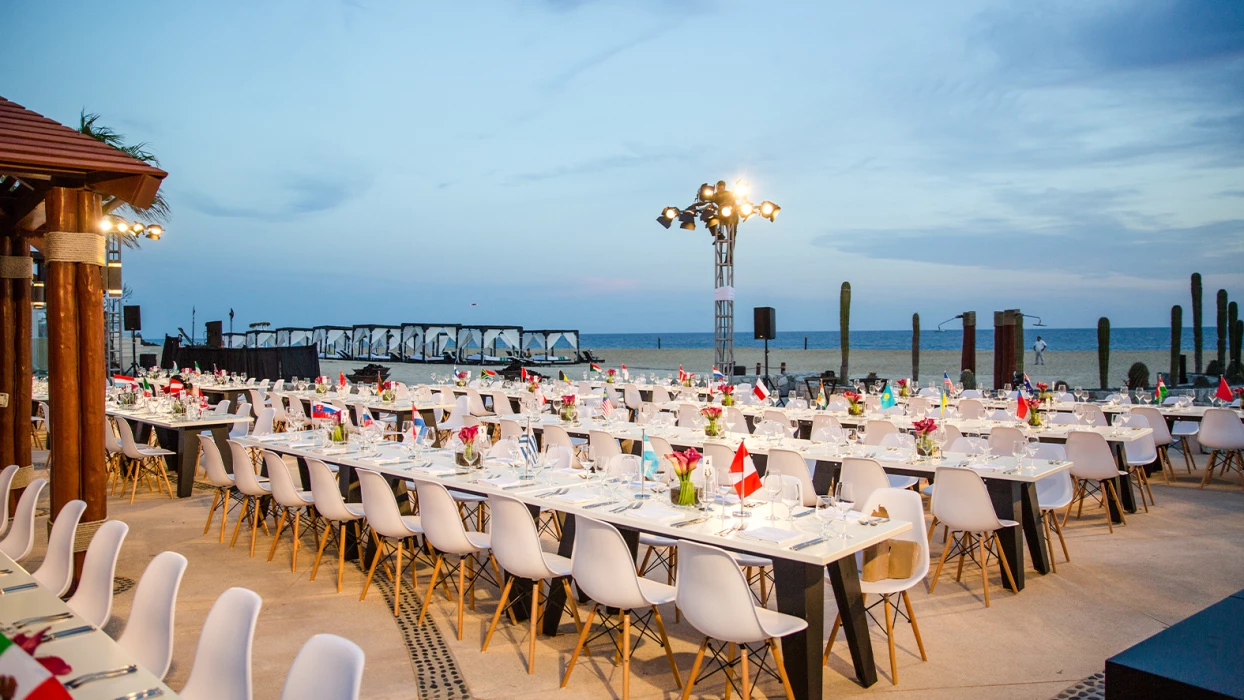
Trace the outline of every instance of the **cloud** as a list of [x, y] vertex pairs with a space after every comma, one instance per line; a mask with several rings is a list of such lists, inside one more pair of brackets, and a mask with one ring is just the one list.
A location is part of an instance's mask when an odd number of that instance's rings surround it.
[[249, 204], [239, 203], [249, 199], [244, 193], [232, 192], [228, 200], [219, 199], [215, 193], [196, 191], [184, 193], [180, 199], [191, 209], [214, 217], [249, 219], [264, 221], [282, 221], [336, 209], [364, 193], [371, 185], [371, 179], [352, 171], [350, 176], [334, 174], [290, 174], [267, 183], [270, 194], [263, 202]]
[[690, 161], [700, 153], [701, 149], [665, 150], [657, 152], [646, 152], [633, 145], [628, 147], [629, 152], [617, 155], [605, 156], [591, 159], [574, 164], [561, 165], [544, 170], [521, 173], [514, 176], [515, 181], [534, 183], [568, 177], [605, 174], [613, 171], [638, 168], [661, 163]]

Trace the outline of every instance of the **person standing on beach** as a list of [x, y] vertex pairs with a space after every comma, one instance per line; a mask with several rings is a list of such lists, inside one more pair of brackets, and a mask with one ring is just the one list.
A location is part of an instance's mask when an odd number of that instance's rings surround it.
[[1045, 341], [1038, 335], [1033, 347], [1035, 354], [1035, 358], [1034, 365], [1045, 365], [1043, 355], [1047, 345]]

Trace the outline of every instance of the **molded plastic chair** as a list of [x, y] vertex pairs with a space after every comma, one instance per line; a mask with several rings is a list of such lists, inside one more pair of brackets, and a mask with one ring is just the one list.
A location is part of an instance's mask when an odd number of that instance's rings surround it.
[[984, 405], [980, 399], [963, 399], [958, 402], [958, 411], [961, 417], [966, 420], [984, 419], [985, 415], [985, 410]]
[[467, 425], [464, 419], [470, 415], [469, 397], [463, 395], [454, 400], [454, 407], [449, 417], [442, 422], [438, 423], [437, 428], [440, 430], [451, 430], [460, 428]]
[[260, 518], [260, 502], [263, 497], [271, 495], [271, 485], [260, 481], [245, 447], [231, 439], [229, 443], [233, 460], [233, 471], [236, 487], [243, 497], [243, 507], [236, 522], [230, 546], [235, 546], [243, 520], [250, 516], [250, 540], [249, 555], [253, 557], [255, 547], [258, 523], [261, 522], [267, 532], [266, 515]]
[[68, 590], [72, 581], [74, 569], [74, 541], [80, 519], [86, 508], [86, 502], [79, 500], [72, 500], [65, 504], [53, 522], [45, 557], [38, 570], [33, 573], [32, 578], [42, 586], [60, 597]]
[[255, 627], [262, 604], [260, 596], [247, 589], [234, 587], [227, 590], [218, 597], [208, 614], [201, 633], [193, 664], [185, 685], [178, 695], [185, 700], [252, 700], [252, 650]]
[[[229, 431], [228, 437], [232, 439], [240, 437], [245, 437], [250, 433], [251, 422], [241, 421], [233, 424]], [[240, 401], [236, 407], [234, 414], [237, 417], [244, 417], [248, 418], [252, 415], [250, 402]]]
[[[1115, 486], [1118, 477], [1125, 473], [1118, 470], [1116, 461], [1106, 440], [1100, 433], [1084, 431], [1070, 431], [1067, 436], [1065, 447], [1067, 458], [1073, 463], [1070, 473], [1076, 482], [1076, 490], [1061, 523], [1065, 525], [1072, 509], [1078, 503], [1077, 519], [1081, 518], [1084, 500], [1094, 494], [1091, 490], [1096, 485], [1096, 493], [1101, 495], [1099, 500], [1103, 508], [1107, 508], [1109, 500], [1115, 502], [1122, 524], [1126, 524], [1122, 503]], [[1108, 512], [1106, 520], [1109, 532], [1113, 533], [1113, 525]]]
[[166, 458], [177, 454], [171, 451], [153, 447], [140, 447], [136, 444], [130, 424], [127, 420], [118, 418], [116, 423], [122, 444], [122, 452], [129, 461], [129, 477], [133, 482], [130, 504], [134, 501], [139, 478], [147, 474], [154, 475], [157, 485], [157, 491], [162, 491], [166, 486], [171, 499], [175, 496], [167, 475], [168, 467]]
[[[749, 584], [729, 552], [716, 547], [688, 541], [679, 541], [680, 556], [676, 600], [679, 608], [690, 624], [705, 635], [692, 666], [684, 696], [689, 696], [699, 675], [705, 653], [712, 638], [738, 647], [741, 652], [742, 696], [750, 697], [751, 681], [748, 665], [749, 655], [758, 653], [759, 649], [749, 649], [750, 645], [762, 645], [773, 655], [773, 662], [788, 700], [793, 700], [794, 694], [787, 675], [778, 640], [808, 628], [805, 620], [755, 605]], [[731, 673], [725, 682], [732, 683]]]
[[598, 464], [602, 464], [607, 460], [616, 455], [621, 454], [621, 450], [616, 439], [608, 431], [592, 430], [589, 433], [589, 443], [594, 453], [594, 457]]
[[[922, 660], [927, 661], [927, 657], [909, 596], [909, 590], [923, 581], [929, 569], [929, 543], [923, 527], [924, 521], [923, 503], [918, 494], [904, 489], [881, 489], [873, 492], [861, 510], [865, 513], [872, 513], [879, 507], [884, 508], [892, 520], [911, 522], [911, 529], [892, 538], [895, 541], [913, 542], [917, 545], [916, 566], [911, 575], [903, 579], [887, 578], [876, 581], [860, 581], [861, 593], [867, 596], [879, 595], [884, 609], [884, 617], [889, 648], [891, 678], [893, 685], [898, 683], [898, 675], [893, 625], [898, 616], [898, 600], [892, 600], [896, 595], [905, 604], [906, 612], [914, 633]], [[823, 664], [827, 663], [832, 645], [841, 622], [841, 615], [835, 618], [823, 657]]]
[[268, 483], [274, 503], [280, 515], [268, 558], [271, 563], [285, 526], [292, 510], [294, 517], [291, 533], [292, 538], [291, 571], [296, 571], [298, 552], [301, 545], [301, 515], [305, 512], [310, 520], [315, 514], [313, 493], [309, 490], [305, 490], [296, 485], [290, 472], [290, 467], [279, 454], [265, 450], [263, 456], [268, 474]]
[[746, 418], [739, 408], [735, 406], [724, 407], [723, 415], [724, 427], [729, 432], [746, 435], [750, 432]]
[[360, 647], [345, 638], [329, 634], [318, 634], [309, 639], [300, 650], [289, 670], [281, 695], [281, 700], [358, 700], [366, 657]]
[[326, 546], [331, 535], [336, 537], [338, 559], [337, 592], [342, 592], [344, 570], [345, 530], [348, 523], [354, 523], [357, 540], [361, 535], [358, 521], [366, 515], [361, 503], [345, 503], [338, 487], [337, 478], [323, 461], [308, 458], [306, 462], [310, 476], [315, 509], [321, 518], [328, 521], [319, 535], [317, 546], [317, 553], [310, 580], [314, 581]]
[[802, 505], [806, 507], [815, 507], [817, 496], [812, 480], [812, 473], [803, 457], [798, 453], [790, 450], [780, 449], [773, 449], [769, 451], [766, 472], [767, 476], [769, 473], [787, 475], [799, 480], [802, 497]]
[[1051, 425], [1079, 425], [1079, 419], [1072, 413], [1061, 411], [1054, 411], [1049, 414], [1048, 421]]
[[172, 661], [174, 619], [179, 586], [188, 563], [185, 557], [175, 552], [166, 551], [153, 558], [146, 568], [136, 587], [129, 618], [117, 643], [140, 665], [158, 678], [163, 679]]
[[811, 426], [811, 432], [814, 433], [821, 429], [830, 428], [842, 430], [841, 422], [834, 416], [821, 413], [813, 415]]
[[[420, 516], [402, 514], [392, 489], [386, 479], [378, 473], [369, 470], [357, 469], [364, 509], [369, 526], [377, 545], [360, 598], [364, 601], [379, 561], [395, 556], [393, 581], [395, 590], [394, 595], [393, 612], [396, 617], [399, 613], [401, 598], [401, 578], [403, 571], [402, 557], [405, 541], [415, 538], [423, 532]], [[418, 571], [416, 561], [418, 550], [417, 544], [412, 543], [410, 550], [410, 560], [412, 588], [418, 590]]]
[[974, 389], [965, 389], [960, 395], [960, 399], [981, 399], [983, 395], [980, 390]]
[[481, 648], [486, 651], [502, 613], [508, 607], [511, 588], [516, 579], [532, 580], [532, 605], [529, 617], [528, 673], [533, 675], [535, 666], [535, 648], [541, 611], [541, 591], [543, 582], [548, 581], [550, 588], [560, 579], [574, 616], [577, 630], [582, 630], [574, 594], [570, 586], [571, 559], [543, 551], [535, 521], [526, 505], [518, 500], [502, 495], [489, 495], [489, 502], [492, 513], [492, 554], [502, 570], [510, 574], [502, 590], [500, 599]]
[[1165, 419], [1157, 408], [1149, 406], [1140, 406], [1132, 409], [1132, 415], [1143, 416], [1147, 421], [1149, 426], [1153, 431], [1152, 439], [1160, 462], [1165, 483], [1169, 485], [1175, 476], [1169, 457], [1169, 446], [1173, 443], [1174, 439], [1169, 429]]
[[1083, 412], [1085, 424], [1094, 427], [1104, 427], [1109, 424], [1101, 407], [1096, 404], [1090, 403], [1084, 404]]
[[520, 439], [524, 431], [522, 426], [516, 421], [508, 419], [502, 419], [500, 422], [500, 431], [502, 440], [511, 439], [517, 440]]
[[11, 559], [19, 563], [29, 555], [33, 547], [34, 537], [35, 508], [42, 491], [48, 484], [47, 480], [37, 477], [29, 483], [23, 492], [15, 509], [11, 527], [7, 535], [0, 543], [0, 551]]
[[109, 520], [101, 525], [93, 536], [87, 550], [78, 587], [73, 596], [67, 600], [67, 605], [88, 623], [98, 628], [103, 627], [110, 619], [113, 600], [115, 568], [120, 549], [129, 529], [128, 524], [118, 520]]
[[888, 476], [877, 459], [858, 457], [844, 457], [841, 462], [839, 477], [839, 482], [851, 486], [854, 503], [861, 504], [867, 500], [873, 492], [879, 489], [891, 488]]
[[762, 420], [777, 423], [785, 427], [787, 436], [794, 437], [798, 434], [798, 423], [788, 417], [784, 411], [777, 409], [766, 409], [762, 414]]
[[998, 426], [991, 430], [988, 441], [995, 455], [1002, 456], [1009, 456], [1014, 454], [1014, 445], [1021, 444], [1027, 445], [1028, 439], [1018, 428], [1003, 426]]
[[[1124, 443], [1124, 460], [1132, 477], [1132, 485], [1139, 493], [1141, 503], [1147, 513], [1149, 503], [1155, 504], [1145, 467], [1161, 460], [1160, 459], [1152, 433]], [[1115, 426], [1145, 429], [1150, 427], [1148, 420], [1143, 414], [1121, 415], [1115, 421]]]
[[513, 405], [505, 391], [494, 391], [491, 393], [492, 399], [492, 413], [497, 416], [514, 415]]
[[889, 421], [883, 420], [868, 420], [865, 427], [864, 444], [870, 446], [879, 446], [886, 435], [899, 432], [897, 426]]
[[[1051, 530], [1058, 536], [1066, 561], [1070, 561], [1069, 554], [1057, 515], [1057, 511], [1070, 505], [1075, 492], [1075, 485], [1068, 469], [1038, 480], [1035, 485], [1037, 500], [1045, 531], [1045, 536], [1053, 573], [1057, 572], [1051, 535]], [[1066, 452], [1063, 446], [1058, 444], [1037, 442], [1034, 460], [1066, 461]]]
[[274, 432], [274, 425], [275, 411], [269, 407], [260, 410], [254, 424], [253, 430], [251, 432], [251, 436], [258, 436], [270, 434]]
[[9, 506], [11, 486], [13, 479], [19, 468], [15, 463], [4, 468], [0, 473], [0, 535], [3, 535], [7, 530], [9, 523]]
[[[467, 530], [450, 493], [440, 483], [415, 479], [425, 540], [435, 549], [437, 555], [418, 621], [422, 626], [435, 587], [443, 580], [447, 582], [456, 569], [458, 575], [457, 590], [457, 639], [463, 639], [464, 606], [469, 592], [471, 599], [471, 607], [474, 611], [474, 587], [483, 568], [479, 556], [486, 553], [495, 570], [497, 565], [490, 552], [491, 540], [489, 533]], [[447, 565], [446, 554], [458, 557], [455, 564]], [[444, 566], [445, 574], [438, 579]]]
[[225, 470], [222, 459], [215, 441], [211, 437], [199, 436], [202, 459], [208, 481], [215, 487], [215, 492], [212, 505], [204, 529], [205, 536], [211, 526], [212, 520], [218, 507], [222, 510], [219, 542], [223, 542], [226, 524], [231, 500], [242, 500], [240, 493], [236, 489], [235, 478]]
[[1244, 423], [1233, 410], [1222, 408], [1208, 408], [1205, 413], [1201, 422], [1198, 440], [1201, 446], [1212, 450], [1201, 484], [1201, 488], [1210, 483], [1216, 465], [1223, 474], [1233, 469], [1239, 474], [1242, 486], [1244, 486], [1244, 432]]
[[935, 518], [951, 531], [930, 585], [930, 595], [935, 588], [940, 574], [953, 545], [957, 545], [961, 563], [955, 580], [961, 580], [963, 558], [974, 552], [979, 555], [986, 608], [990, 606], [988, 579], [988, 554], [992, 552], [999, 558], [1012, 591], [1017, 592], [1012, 573], [997, 540], [996, 531], [1004, 527], [1016, 527], [1016, 521], [1000, 520], [996, 515], [987, 489], [979, 474], [969, 469], [949, 467], [938, 467], [935, 472], [936, 487], [933, 492], [931, 510]]
[[[620, 533], [610, 524], [578, 515], [572, 561], [572, 574], [579, 589], [594, 602], [561, 682], [561, 687], [565, 687], [592, 629], [591, 625], [601, 607], [617, 608], [622, 621], [620, 643], [623, 679], [622, 698], [629, 699], [631, 655], [631, 618], [634, 610], [650, 609], [659, 635], [653, 635], [646, 625], [641, 626], [641, 635], [646, 631], [655, 641], [663, 646], [677, 686], [683, 686], [658, 606], [676, 601], [676, 592], [673, 586], [638, 577], [636, 573], [630, 551]], [[612, 621], [608, 613], [601, 616], [601, 622], [607, 624]]]

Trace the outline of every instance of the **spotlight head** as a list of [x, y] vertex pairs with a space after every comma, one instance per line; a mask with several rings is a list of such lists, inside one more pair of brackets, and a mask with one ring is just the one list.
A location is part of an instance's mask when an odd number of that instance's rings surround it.
[[711, 185], [704, 182], [698, 192], [698, 199], [702, 201], [711, 201], [716, 193], [716, 189]]
[[678, 217], [680, 224], [680, 228], [686, 230], [695, 230], [696, 227], [695, 222], [695, 213], [690, 211], [683, 211]]
[[153, 240], [159, 240], [162, 235], [163, 231], [162, 227], [158, 225], [153, 225], [147, 228], [147, 237]]
[[99, 226], [100, 230], [105, 233], [109, 232], [112, 228], [112, 222], [107, 218], [105, 218], [100, 220]]
[[739, 178], [734, 185], [733, 192], [736, 198], [745, 199], [749, 192], [749, 184]]
[[739, 207], [739, 212], [741, 216], [745, 219], [753, 215], [754, 211], [754, 206], [749, 202], [743, 202]]
[[680, 210], [674, 207], [668, 207], [663, 210], [663, 216], [671, 221], [679, 216]]
[[672, 220], [668, 218], [663, 215], [657, 217], [656, 221], [660, 224], [667, 229], [671, 226]]
[[776, 214], [781, 209], [775, 204], [767, 200], [762, 202], [759, 208], [759, 211], [762, 216], [772, 221]]
[[733, 215], [733, 207], [729, 205], [721, 207], [720, 213], [722, 217], [728, 218]]
[[145, 225], [140, 222], [136, 222], [132, 225], [131, 230], [135, 233], [142, 233], [145, 229]]

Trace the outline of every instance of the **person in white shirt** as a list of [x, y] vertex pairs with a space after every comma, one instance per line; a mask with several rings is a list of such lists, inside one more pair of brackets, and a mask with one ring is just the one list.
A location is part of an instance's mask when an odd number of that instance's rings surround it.
[[1039, 335], [1033, 345], [1033, 349], [1035, 353], [1035, 358], [1034, 365], [1045, 365], [1043, 355], [1047, 345], [1045, 341]]

